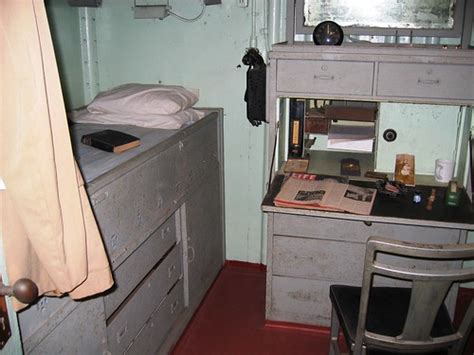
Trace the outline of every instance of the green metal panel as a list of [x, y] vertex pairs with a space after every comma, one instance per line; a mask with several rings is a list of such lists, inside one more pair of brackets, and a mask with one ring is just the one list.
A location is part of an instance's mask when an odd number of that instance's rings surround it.
[[[378, 127], [376, 167], [377, 171], [393, 172], [395, 165], [395, 155], [405, 153], [415, 155], [415, 165], [416, 173], [430, 175], [434, 174], [434, 167], [436, 158], [452, 159], [456, 157], [455, 153], [458, 130], [458, 120], [460, 116], [460, 107], [454, 106], [409, 104], [381, 103], [380, 107]], [[382, 137], [383, 132], [389, 128], [395, 129], [398, 135], [396, 140], [392, 142], [385, 142]]]
[[65, 0], [47, 0], [46, 5], [51, 31], [61, 79], [63, 93], [67, 110], [71, 109], [85, 104], [84, 99], [83, 90], [84, 84], [83, 79], [80, 41], [79, 16], [79, 8], [69, 6]]

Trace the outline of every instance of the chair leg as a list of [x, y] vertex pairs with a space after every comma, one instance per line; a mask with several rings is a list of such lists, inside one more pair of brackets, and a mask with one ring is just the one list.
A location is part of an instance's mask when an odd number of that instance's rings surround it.
[[474, 300], [472, 300], [464, 316], [460, 326], [459, 325], [458, 333], [460, 333], [462, 337], [460, 341], [450, 350], [449, 354], [452, 355], [461, 354], [465, 347], [470, 334], [474, 326]]
[[338, 343], [340, 327], [339, 321], [335, 311], [333, 307], [332, 309], [331, 316], [331, 325], [330, 338], [330, 342], [329, 355], [340, 355], [341, 353]]

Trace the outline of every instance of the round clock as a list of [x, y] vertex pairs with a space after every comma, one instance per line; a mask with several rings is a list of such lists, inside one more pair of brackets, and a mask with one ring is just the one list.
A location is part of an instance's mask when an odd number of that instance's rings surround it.
[[343, 41], [344, 34], [342, 28], [336, 23], [332, 21], [325, 21], [318, 24], [315, 28], [313, 32], [313, 40], [316, 45], [340, 45]]

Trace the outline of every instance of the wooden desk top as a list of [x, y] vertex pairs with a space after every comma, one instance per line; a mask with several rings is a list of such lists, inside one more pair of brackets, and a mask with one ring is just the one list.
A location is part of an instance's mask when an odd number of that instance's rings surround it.
[[[430, 186], [418, 185], [416, 187], [408, 187], [407, 192], [404, 196], [395, 198], [381, 194], [377, 194], [372, 210], [371, 215], [367, 216], [357, 215], [348, 213], [332, 212], [315, 210], [280, 207], [275, 206], [273, 202], [274, 198], [279, 191], [281, 187], [284, 177], [283, 175], [276, 175], [261, 205], [262, 211], [273, 213], [281, 213], [353, 220], [358, 220], [366, 222], [378, 222], [417, 225], [468, 230], [474, 230], [474, 204], [471, 203], [467, 194], [463, 188], [459, 207], [447, 207], [445, 204], [445, 197], [446, 187], [436, 187], [436, 199], [430, 212], [426, 208], [432, 187]], [[351, 181], [351, 184], [366, 187], [376, 188], [374, 182], [360, 181]], [[413, 193], [415, 189], [421, 191], [422, 202], [418, 204], [412, 203]]]

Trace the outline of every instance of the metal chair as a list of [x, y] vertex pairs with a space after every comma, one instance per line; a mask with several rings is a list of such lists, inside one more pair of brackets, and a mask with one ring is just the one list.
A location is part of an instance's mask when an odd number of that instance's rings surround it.
[[[400, 353], [461, 354], [474, 323], [474, 299], [470, 304], [458, 330], [455, 331], [444, 301], [453, 282], [461, 282], [474, 279], [474, 268], [462, 268], [462, 260], [474, 259], [474, 244], [454, 245], [431, 245], [402, 242], [372, 236], [367, 242], [362, 287], [356, 287], [341, 285], [333, 285], [329, 288], [332, 305], [330, 355], [341, 354], [338, 342], [341, 327], [350, 354], [381, 354]], [[411, 281], [411, 288], [401, 287], [373, 287], [374, 274], [394, 279]], [[430, 270], [405, 266], [428, 260]], [[400, 257], [409, 261], [400, 266]], [[446, 267], [446, 261], [450, 262], [450, 266]], [[436, 267], [443, 262], [444, 266]]]

